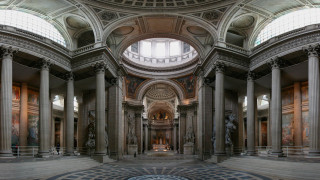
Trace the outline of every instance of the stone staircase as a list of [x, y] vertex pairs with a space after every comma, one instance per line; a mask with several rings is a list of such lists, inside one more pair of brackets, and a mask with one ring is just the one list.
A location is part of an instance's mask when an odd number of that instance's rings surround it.
[[264, 159], [257, 157], [232, 157], [218, 164], [219, 165], [227, 168], [239, 170], [249, 172], [265, 175], [277, 179], [309, 179], [311, 180], [320, 178], [320, 163], [298, 162], [283, 161], [277, 160], [272, 160]]
[[48, 178], [56, 175], [74, 171], [83, 170], [102, 165], [100, 163], [94, 160], [89, 157], [65, 157], [58, 159], [54, 160], [50, 160], [30, 162], [8, 163], [0, 163], [0, 175], [1, 173], [0, 179], [35, 179], [35, 178], [39, 179]]

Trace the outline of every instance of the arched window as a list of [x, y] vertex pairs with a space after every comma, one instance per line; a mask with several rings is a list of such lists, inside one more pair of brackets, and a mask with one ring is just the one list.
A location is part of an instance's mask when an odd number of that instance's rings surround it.
[[50, 39], [64, 46], [66, 46], [65, 40], [64, 39], [57, 29], [51, 24], [46, 21], [45, 20], [33, 15], [23, 12], [12, 10], [0, 10], [0, 24], [11, 26], [21, 29], [29, 31], [33, 33], [38, 34], [42, 36]]
[[313, 24], [315, 24], [320, 23], [320, 8], [313, 8], [309, 9], [305, 9], [289, 13], [278, 18], [273, 21], [264, 28], [257, 37], [256, 41], [255, 42], [255, 46], [256, 46], [266, 41], [271, 38], [290, 31]]

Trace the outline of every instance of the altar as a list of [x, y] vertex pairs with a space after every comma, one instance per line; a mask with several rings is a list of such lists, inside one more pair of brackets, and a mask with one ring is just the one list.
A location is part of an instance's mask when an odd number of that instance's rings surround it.
[[160, 144], [153, 144], [153, 150], [156, 151], [168, 151], [168, 145]]

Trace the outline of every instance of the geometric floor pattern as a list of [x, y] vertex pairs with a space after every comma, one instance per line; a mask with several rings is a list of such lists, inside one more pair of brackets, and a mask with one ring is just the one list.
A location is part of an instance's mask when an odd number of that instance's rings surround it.
[[[148, 165], [139, 165], [129, 166], [125, 164], [120, 163], [116, 164], [106, 164], [93, 168], [82, 171], [67, 173], [48, 178], [48, 180], [58, 179], [59, 180], [72, 180], [76, 179], [87, 180], [101, 180], [106, 179], [110, 180], [112, 179], [117, 180], [138, 179], [146, 175], [149, 175], [147, 179], [171, 179], [168, 177], [179, 179], [202, 180], [210, 180], [208, 179], [223, 180], [254, 179], [258, 179], [269, 180], [270, 178], [263, 176], [251, 173], [229, 169], [227, 168], [221, 167], [215, 164], [205, 163], [202, 162], [201, 164], [196, 163], [194, 164], [184, 165], [180, 167], [176, 167], [172, 166], [166, 167], [165, 164], [159, 166], [159, 165], [153, 167]], [[167, 175], [165, 176], [150, 176], [151, 175]]]

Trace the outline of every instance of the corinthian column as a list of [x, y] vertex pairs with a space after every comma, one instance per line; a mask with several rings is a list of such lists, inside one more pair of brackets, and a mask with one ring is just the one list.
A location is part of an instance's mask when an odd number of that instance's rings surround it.
[[308, 83], [309, 87], [308, 91], [309, 101], [309, 108], [310, 130], [310, 146], [309, 155], [312, 156], [319, 156], [320, 154], [320, 129], [319, 131], [320, 125], [320, 97], [319, 93], [320, 89], [319, 78], [319, 47], [318, 45], [316, 46], [311, 46], [307, 49], [308, 55]]
[[255, 153], [255, 105], [254, 86], [254, 74], [250, 71], [249, 71], [247, 79], [247, 155], [254, 155]]
[[215, 127], [214, 125], [215, 132], [215, 143], [214, 154], [217, 156], [221, 156], [226, 155], [225, 146], [225, 102], [224, 81], [224, 74], [225, 66], [224, 64], [220, 62], [216, 62], [215, 65], [216, 76], [215, 85]]
[[66, 75], [67, 81], [67, 86], [66, 105], [66, 148], [66, 155], [72, 155], [74, 151], [74, 77], [72, 72], [71, 72]]
[[209, 159], [212, 153], [212, 143], [211, 138], [212, 140], [213, 126], [213, 90], [211, 86], [210, 86], [213, 81], [211, 78], [204, 78], [202, 74], [199, 78], [198, 91], [199, 95], [199, 103], [197, 117], [198, 121], [197, 122], [197, 135], [198, 141], [199, 157], [203, 160]]
[[12, 111], [12, 66], [13, 54], [17, 52], [17, 50], [16, 50], [11, 47], [5, 47], [1, 46], [0, 48], [2, 53], [2, 57], [1, 80], [1, 89], [0, 104], [1, 108], [0, 117], [0, 157], [11, 157], [12, 155], [11, 145]]
[[271, 59], [271, 61], [269, 61], [269, 65], [271, 66], [272, 70], [272, 91], [271, 98], [272, 96], [271, 105], [271, 118], [272, 124], [271, 122], [272, 128], [271, 132], [272, 134], [272, 155], [278, 156], [282, 156], [282, 108], [281, 87], [281, 76], [280, 63], [280, 59], [276, 58], [277, 59]]
[[96, 99], [95, 116], [96, 120], [95, 124], [96, 132], [95, 155], [99, 155], [103, 156], [106, 155], [106, 151], [105, 132], [105, 70], [106, 66], [104, 62], [102, 62], [95, 64], [94, 67], [96, 74]]
[[50, 132], [51, 132], [50, 128], [51, 124], [50, 111], [49, 90], [49, 69], [51, 65], [50, 61], [46, 60], [43, 59], [41, 69], [40, 76], [40, 138], [39, 136], [40, 141], [39, 148], [39, 152], [38, 152], [40, 157], [49, 157], [50, 136]]

